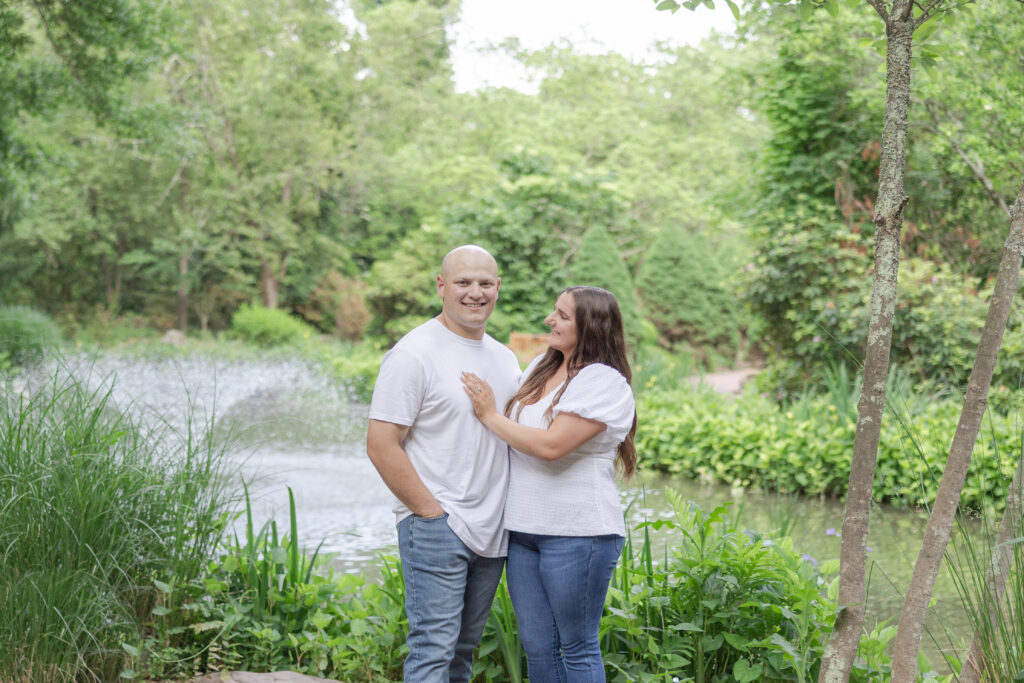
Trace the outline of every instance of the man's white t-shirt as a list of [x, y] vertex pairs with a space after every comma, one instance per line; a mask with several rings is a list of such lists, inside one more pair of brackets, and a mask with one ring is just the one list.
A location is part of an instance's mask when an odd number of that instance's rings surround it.
[[[516, 389], [522, 372], [512, 351], [486, 334], [481, 340], [467, 339], [452, 332], [436, 319], [431, 319], [405, 335], [384, 357], [371, 402], [369, 418], [410, 427], [403, 446], [420, 478], [448, 515], [448, 523], [456, 535], [474, 552], [484, 557], [499, 557], [507, 554], [507, 534], [503, 531], [502, 520], [509, 475], [508, 447], [476, 418], [462, 384], [461, 372], [470, 371], [485, 379], [492, 386], [499, 411]], [[398, 521], [412, 513], [397, 497], [394, 509]]]

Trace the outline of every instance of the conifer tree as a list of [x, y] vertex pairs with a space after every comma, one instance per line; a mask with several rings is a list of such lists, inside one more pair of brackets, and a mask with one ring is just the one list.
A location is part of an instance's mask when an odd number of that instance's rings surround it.
[[601, 287], [613, 293], [619, 302], [628, 343], [635, 349], [643, 336], [643, 325], [636, 301], [633, 279], [614, 242], [603, 225], [595, 225], [585, 233], [572, 267], [572, 284]]
[[684, 343], [700, 349], [733, 356], [739, 347], [742, 321], [734, 296], [727, 286], [727, 274], [720, 257], [709, 240], [701, 234], [691, 234], [681, 226], [672, 226], [663, 230], [654, 242], [638, 272], [637, 285], [646, 316], [657, 328], [663, 342], [673, 346]]

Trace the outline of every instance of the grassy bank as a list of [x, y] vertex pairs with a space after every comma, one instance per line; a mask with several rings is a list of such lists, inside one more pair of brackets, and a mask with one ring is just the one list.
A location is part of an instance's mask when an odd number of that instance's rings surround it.
[[13, 391], [7, 383], [0, 404], [0, 584], [0, 681], [70, 681], [115, 679], [128, 660], [121, 642], [136, 640], [155, 603], [153, 578], [167, 573], [195, 577], [201, 573], [227, 518], [218, 450], [190, 428], [184, 434], [150, 428], [111, 405], [109, 384], [93, 390], [74, 380], [53, 380], [36, 390]]

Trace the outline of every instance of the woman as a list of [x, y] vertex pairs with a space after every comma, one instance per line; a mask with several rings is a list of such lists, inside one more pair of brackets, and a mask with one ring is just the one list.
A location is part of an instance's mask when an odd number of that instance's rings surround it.
[[613, 294], [597, 287], [569, 287], [559, 296], [553, 312], [544, 320], [551, 329], [548, 351], [529, 365], [522, 384], [500, 415], [488, 384], [470, 372], [462, 376], [478, 419], [511, 446], [511, 470], [504, 522], [510, 533], [507, 569], [508, 584], [528, 662], [530, 683], [606, 681], [597, 634], [608, 585], [623, 545], [625, 530], [622, 509], [615, 483], [615, 462], [627, 478], [634, 472], [636, 457], [633, 441], [636, 419], [620, 309]]

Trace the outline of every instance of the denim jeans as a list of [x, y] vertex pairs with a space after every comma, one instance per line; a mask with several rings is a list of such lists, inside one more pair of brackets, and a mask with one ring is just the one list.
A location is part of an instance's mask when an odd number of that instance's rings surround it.
[[404, 662], [404, 680], [411, 683], [466, 683], [470, 680], [474, 647], [478, 645], [504, 565], [504, 558], [490, 558], [479, 556], [465, 545], [450, 528], [447, 514], [437, 518], [427, 519], [410, 514], [398, 523], [399, 548], [405, 585], [405, 604], [409, 625], [407, 643], [411, 651]]
[[553, 536], [511, 532], [506, 573], [509, 589], [519, 626], [520, 636], [527, 656], [529, 680], [533, 683], [578, 683], [605, 682], [605, 675], [599, 642], [599, 626], [609, 582], [622, 549], [624, 538], [615, 535], [578, 537]]

